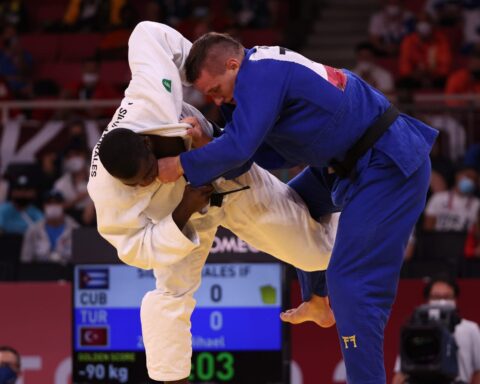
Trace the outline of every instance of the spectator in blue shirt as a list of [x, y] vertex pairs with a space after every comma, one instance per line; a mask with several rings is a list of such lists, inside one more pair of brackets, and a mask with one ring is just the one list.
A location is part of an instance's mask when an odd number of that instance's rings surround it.
[[9, 199], [5, 202], [0, 204], [0, 233], [24, 234], [28, 227], [32, 225], [39, 220], [43, 218], [42, 212], [32, 204], [36, 198], [36, 190], [29, 176], [24, 174], [15, 176], [10, 185], [10, 190]]

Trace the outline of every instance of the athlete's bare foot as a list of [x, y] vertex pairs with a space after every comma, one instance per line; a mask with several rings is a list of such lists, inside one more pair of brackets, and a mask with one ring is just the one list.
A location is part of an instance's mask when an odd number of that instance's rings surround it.
[[313, 321], [319, 326], [325, 328], [331, 327], [335, 324], [335, 320], [333, 312], [330, 307], [328, 297], [321, 297], [313, 294], [312, 297], [309, 301], [301, 303], [297, 308], [291, 309], [281, 313], [280, 316], [281, 320], [293, 324], [297, 324], [309, 321]]

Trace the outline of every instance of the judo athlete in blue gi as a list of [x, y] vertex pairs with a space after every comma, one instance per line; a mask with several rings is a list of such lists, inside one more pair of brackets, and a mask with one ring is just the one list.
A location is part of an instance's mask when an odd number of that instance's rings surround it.
[[[326, 281], [350, 384], [380, 384], [386, 381], [383, 358], [383, 341], [384, 329], [395, 297], [404, 248], [413, 227], [424, 207], [430, 174], [429, 152], [438, 132], [405, 114], [398, 114], [383, 95], [349, 71], [336, 69], [314, 62], [294, 52], [278, 47], [256, 47], [246, 50], [236, 41], [225, 35], [210, 33], [203, 36], [194, 43], [186, 63], [186, 78], [205, 94], [211, 96], [217, 105], [233, 104], [234, 108], [223, 134], [204, 147], [173, 157], [159, 160], [159, 179], [164, 182], [174, 181], [183, 173], [193, 186], [204, 185], [238, 167], [247, 166], [253, 161], [266, 168], [277, 168], [303, 164], [309, 166], [290, 183], [308, 204], [314, 217], [329, 211], [342, 211], [333, 253], [326, 273]], [[308, 300], [312, 294], [322, 296], [328, 294], [319, 273], [311, 275], [301, 274], [304, 300]]]

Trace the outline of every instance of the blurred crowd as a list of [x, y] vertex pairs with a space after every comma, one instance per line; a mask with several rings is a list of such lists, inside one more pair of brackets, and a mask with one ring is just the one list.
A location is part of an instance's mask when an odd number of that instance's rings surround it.
[[384, 0], [382, 9], [371, 15], [368, 28], [368, 42], [357, 46], [357, 65], [353, 70], [369, 80], [383, 92], [389, 94], [397, 91], [401, 93], [418, 89], [443, 92], [449, 95], [479, 92], [480, 79], [480, 0], [431, 0], [415, 2], [415, 13], [405, 5], [414, 3], [400, 0]]
[[[281, 44], [299, 50], [321, 10], [322, 2], [306, 1], [299, 4], [285, 0], [52, 0], [39, 2], [32, 0], [5, 0], [0, 3], [0, 101], [17, 100], [119, 100], [129, 80], [127, 56], [128, 38], [137, 21], [148, 20], [167, 23], [192, 40], [211, 30], [228, 32], [248, 46]], [[5, 240], [5, 247], [20, 256], [21, 263], [52, 263], [68, 266], [72, 256], [72, 232], [79, 226], [95, 226], [95, 210], [86, 190], [91, 150], [113, 112], [113, 107], [45, 109], [11, 108], [8, 115], [13, 126], [2, 125], [2, 140], [13, 137], [17, 146], [28, 151], [39, 135], [39, 128], [51, 140], [32, 155], [29, 162], [21, 157], [0, 158], [0, 241]], [[356, 62], [350, 69], [401, 105], [411, 103], [415, 93], [432, 92], [442, 95], [480, 94], [480, 0], [434, 0], [418, 1], [380, 0], [378, 11], [371, 14], [365, 41], [356, 47]], [[480, 275], [480, 268], [473, 262], [480, 261], [480, 134], [466, 130], [467, 115], [446, 113], [447, 108], [468, 108], [471, 104], [460, 96], [443, 102], [441, 110], [408, 111], [442, 132], [431, 154], [433, 173], [426, 209], [411, 237], [405, 253], [405, 276], [420, 276], [440, 266], [459, 276]], [[209, 119], [220, 122], [218, 111], [209, 100], [192, 88], [184, 88], [185, 100], [200, 109]], [[433, 250], [438, 248], [456, 256], [429, 264]], [[425, 271], [409, 269], [417, 261], [426, 263]], [[298, 168], [277, 175], [285, 180], [298, 172]], [[2, 142], [2, 154], [10, 153]]]

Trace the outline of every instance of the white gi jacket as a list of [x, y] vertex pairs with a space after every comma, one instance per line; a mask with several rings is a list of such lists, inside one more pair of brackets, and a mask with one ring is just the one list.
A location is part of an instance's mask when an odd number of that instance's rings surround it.
[[[206, 214], [195, 213], [181, 232], [170, 215], [182, 199], [185, 183], [183, 177], [174, 183], [162, 184], [158, 180], [145, 187], [130, 187], [109, 175], [98, 159], [98, 144], [93, 153], [88, 190], [96, 208], [99, 233], [117, 249], [120, 259], [130, 265], [145, 269], [153, 269], [156, 279], [156, 289], [146, 294], [141, 305], [142, 332], [146, 351], [149, 376], [157, 381], [175, 381], [189, 376], [191, 351], [190, 317], [195, 305], [193, 294], [200, 284], [202, 268], [208, 255], [217, 227], [222, 225], [256, 248], [304, 270], [323, 270], [327, 267], [336, 231], [338, 215], [322, 226], [311, 218], [305, 205], [295, 192], [265, 170], [253, 165], [250, 171], [235, 179], [216, 183], [217, 190], [229, 190], [248, 184], [252, 189], [226, 196], [222, 207], [210, 207]], [[133, 31], [129, 41], [129, 62], [132, 73], [132, 79], [118, 108], [106, 132], [119, 127], [131, 129], [140, 133], [184, 136], [185, 129], [169, 129], [165, 124], [177, 123], [181, 117], [193, 114], [201, 120], [204, 129], [211, 130], [209, 123], [192, 107], [182, 103], [182, 71], [191, 43], [176, 31], [167, 26], [151, 22], [141, 22]]]

